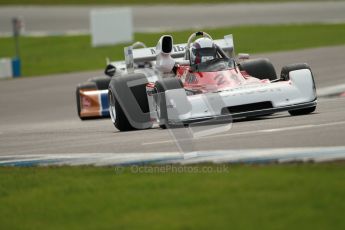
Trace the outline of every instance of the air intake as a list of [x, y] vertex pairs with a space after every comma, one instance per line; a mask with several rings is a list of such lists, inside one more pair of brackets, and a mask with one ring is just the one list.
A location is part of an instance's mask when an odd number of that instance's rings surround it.
[[172, 37], [170, 36], [164, 36], [162, 42], [162, 51], [165, 53], [171, 53], [172, 49]]
[[261, 102], [234, 106], [227, 107], [222, 109], [222, 114], [229, 114], [227, 113], [233, 114], [245, 112], [267, 109], [273, 108], [273, 106], [271, 102], [269, 101], [264, 101], [266, 102]]

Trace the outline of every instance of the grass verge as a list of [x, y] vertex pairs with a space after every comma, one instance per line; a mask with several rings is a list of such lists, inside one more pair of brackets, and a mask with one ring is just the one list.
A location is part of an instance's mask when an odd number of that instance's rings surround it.
[[[168, 173], [133, 173], [139, 171], [127, 168], [123, 171], [113, 168], [77, 167], [41, 168], [0, 168], [0, 229], [163, 229], [242, 229], [345, 229], [344, 215], [345, 209], [344, 195], [345, 191], [345, 174], [344, 161], [339, 163], [270, 165], [261, 166], [245, 165], [225, 166], [229, 171], [222, 169], [223, 173], [217, 173], [218, 168], [212, 173], [173, 173], [171, 169]], [[209, 165], [198, 165], [193, 168], [210, 167], [215, 168], [221, 166]], [[141, 167], [141, 172], [152, 170], [147, 167]]]
[[[55, 36], [51, 37], [21, 37], [20, 42], [23, 76], [29, 76], [72, 72], [88, 70], [101, 69], [105, 67], [105, 58], [108, 57], [112, 60], [116, 60], [123, 59], [123, 46], [129, 44], [95, 48], [91, 48], [91, 40], [90, 36], [76, 36], [70, 37]], [[345, 24], [308, 24], [306, 25], [285, 25], [263, 26], [248, 26], [214, 29], [204, 29], [208, 32], [215, 38], [220, 38], [226, 34], [233, 33], [235, 41], [235, 48], [237, 52], [247, 52], [252, 53], [278, 51], [345, 44]], [[0, 57], [10, 57], [14, 55], [14, 42], [12, 38], [0, 38]], [[162, 33], [135, 33], [135, 40], [139, 40], [144, 42], [151, 46], [155, 46]], [[173, 35], [175, 43], [185, 43], [192, 31], [181, 31], [179, 32], [166, 32]]]

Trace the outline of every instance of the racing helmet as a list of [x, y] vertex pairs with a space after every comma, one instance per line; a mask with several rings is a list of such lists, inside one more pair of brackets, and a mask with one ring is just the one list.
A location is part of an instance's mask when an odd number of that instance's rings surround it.
[[196, 40], [195, 40], [190, 49], [190, 61], [192, 65], [194, 64], [198, 64], [211, 60], [215, 59], [217, 55], [217, 48], [214, 42], [210, 38], [204, 37]]

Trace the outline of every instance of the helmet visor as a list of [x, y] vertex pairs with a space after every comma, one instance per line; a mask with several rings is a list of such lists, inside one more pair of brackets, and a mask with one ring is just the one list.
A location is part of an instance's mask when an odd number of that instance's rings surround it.
[[212, 47], [208, 47], [210, 48], [205, 48], [193, 49], [193, 54], [196, 56], [211, 56], [216, 57], [216, 48]]
[[204, 62], [210, 60], [212, 60], [217, 57], [216, 56], [217, 52], [215, 47], [207, 47], [209, 48], [205, 48], [193, 49], [192, 51], [196, 58], [196, 63]]

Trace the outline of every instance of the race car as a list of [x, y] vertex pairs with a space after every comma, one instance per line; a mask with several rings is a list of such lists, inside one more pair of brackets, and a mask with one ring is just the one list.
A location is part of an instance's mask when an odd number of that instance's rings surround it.
[[[126, 70], [110, 79], [108, 91], [109, 112], [114, 126], [121, 131], [151, 128], [155, 122], [162, 128], [168, 128], [177, 125], [186, 125], [203, 122], [224, 121], [240, 118], [269, 115], [287, 110], [292, 116], [308, 114], [315, 111], [317, 103], [316, 88], [311, 68], [305, 63], [288, 65], [282, 68], [280, 77], [277, 77], [275, 69], [268, 59], [258, 59], [238, 60], [234, 53], [233, 35], [226, 35], [223, 39], [213, 40], [211, 36], [204, 32], [196, 32], [190, 36], [187, 43], [174, 45], [172, 35], [163, 35], [159, 40], [156, 47], [136, 49], [125, 47], [125, 56]], [[144, 61], [153, 63], [152, 68], [134, 68], [135, 64]], [[111, 66], [115, 67], [116, 63], [108, 65], [107, 69], [111, 71]]]
[[[76, 88], [76, 99], [77, 109], [78, 115], [81, 120], [89, 119], [102, 118], [109, 118], [108, 88], [112, 76], [116, 76], [122, 74], [126, 72], [126, 66], [125, 61], [118, 61], [111, 64], [112, 65], [108, 65], [105, 71], [105, 75], [91, 78], [86, 82], [79, 84]], [[148, 68], [152, 67], [151, 62], [138, 62], [135, 64], [135, 68]], [[132, 49], [139, 48], [146, 48], [146, 45], [143, 43], [138, 41], [131, 45]]]

